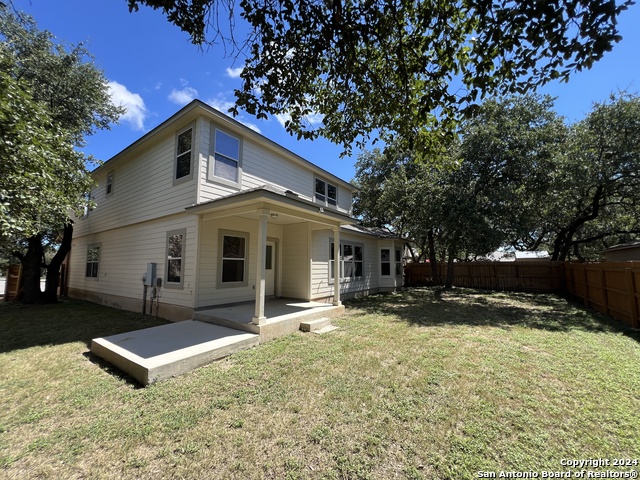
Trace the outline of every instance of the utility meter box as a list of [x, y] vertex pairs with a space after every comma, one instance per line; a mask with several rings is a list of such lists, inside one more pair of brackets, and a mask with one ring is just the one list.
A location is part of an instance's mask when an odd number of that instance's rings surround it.
[[147, 269], [146, 274], [144, 278], [144, 285], [148, 286], [152, 286], [155, 284], [156, 270], [156, 263], [148, 263], [147, 265]]

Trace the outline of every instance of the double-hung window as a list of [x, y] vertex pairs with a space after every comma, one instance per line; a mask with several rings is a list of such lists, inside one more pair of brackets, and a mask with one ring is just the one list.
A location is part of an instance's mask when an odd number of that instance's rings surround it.
[[222, 180], [226, 183], [236, 184], [240, 184], [241, 166], [241, 143], [239, 139], [215, 128], [214, 145], [213, 168], [213, 175], [217, 181]]
[[[341, 280], [349, 279], [354, 280], [362, 278], [364, 274], [364, 248], [361, 244], [340, 244], [339, 251], [340, 258], [338, 259], [339, 269], [339, 273]], [[329, 256], [330, 260], [329, 271], [330, 280], [334, 280], [335, 270], [334, 243], [330, 241], [330, 251]]]
[[402, 256], [401, 249], [397, 248], [395, 250], [395, 272], [396, 276], [400, 276], [403, 274], [402, 267]]
[[320, 203], [326, 205], [337, 206], [337, 187], [319, 178], [315, 178], [315, 197], [316, 203]]
[[114, 171], [112, 170], [107, 174], [106, 187], [106, 195], [107, 197], [113, 194], [114, 182]]
[[391, 249], [381, 249], [381, 255], [380, 259], [381, 263], [381, 276], [391, 276]]
[[193, 135], [193, 128], [190, 127], [178, 133], [176, 143], [176, 153], [175, 176], [175, 180], [185, 179], [191, 177], [192, 169], [192, 157]]
[[247, 265], [249, 257], [248, 253], [249, 235], [238, 232], [230, 232], [222, 231], [220, 241], [221, 242], [220, 257], [221, 271], [219, 279], [221, 286], [234, 286], [238, 285], [243, 286], [247, 286]]
[[87, 249], [86, 272], [84, 277], [91, 278], [98, 278], [99, 271], [100, 249], [100, 245], [89, 245]]
[[181, 230], [168, 232], [167, 236], [166, 285], [169, 288], [178, 288], [183, 286], [184, 274], [184, 257], [186, 230]]

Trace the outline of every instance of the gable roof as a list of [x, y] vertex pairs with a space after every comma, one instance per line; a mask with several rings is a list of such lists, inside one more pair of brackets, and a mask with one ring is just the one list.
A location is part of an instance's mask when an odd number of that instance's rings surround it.
[[640, 240], [636, 240], [638, 241], [634, 241], [626, 243], [615, 245], [606, 249], [605, 251], [607, 252], [627, 249], [636, 248], [640, 247]]
[[206, 115], [234, 131], [291, 160], [305, 167], [326, 178], [341, 184], [356, 193], [359, 189], [349, 182], [333, 174], [250, 128], [198, 99], [195, 99], [177, 112], [105, 162], [91, 173], [97, 173], [110, 168], [114, 162], [125, 156], [130, 152], [143, 145], [156, 136], [168, 129], [181, 120], [190, 117], [197, 118], [198, 114]]

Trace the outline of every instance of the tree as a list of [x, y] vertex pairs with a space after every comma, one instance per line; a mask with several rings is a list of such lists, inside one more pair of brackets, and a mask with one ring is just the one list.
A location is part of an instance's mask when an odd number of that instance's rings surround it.
[[[127, 0], [131, 11], [143, 5], [162, 10], [168, 20], [189, 34], [194, 44], [230, 43], [237, 58], [245, 55], [241, 89], [236, 90], [236, 106], [231, 111], [236, 115], [238, 106], [261, 119], [273, 114], [288, 114], [287, 130], [298, 137], [311, 138], [323, 136], [350, 153], [354, 140], [362, 148], [372, 135], [380, 135], [388, 142], [392, 137], [405, 143], [404, 148], [419, 153], [437, 151], [441, 144], [441, 131], [452, 136], [459, 121], [477, 110], [478, 102], [486, 96], [501, 96], [526, 93], [554, 79], [567, 81], [571, 73], [589, 67], [621, 40], [616, 27], [617, 17], [634, 2], [627, 0], [617, 6], [613, 0], [558, 0], [527, 2], [472, 0], [453, 2], [430, 0], [386, 0], [379, 2], [328, 0], [240, 0], [239, 15], [249, 26], [247, 38], [237, 38], [233, 25], [236, 20], [234, 0]], [[310, 114], [322, 114], [323, 126], [315, 127], [306, 120]]]
[[[545, 216], [535, 240], [541, 243], [546, 242], [552, 254], [552, 260], [581, 259], [599, 259], [603, 248], [618, 242], [627, 241], [640, 234], [640, 98], [636, 95], [623, 93], [601, 103], [596, 103], [586, 118], [572, 127], [566, 155], [560, 157], [555, 167], [546, 204]], [[597, 251], [589, 250], [589, 246], [598, 245]]]
[[[117, 120], [121, 110], [112, 104], [105, 77], [93, 64], [87, 51], [80, 45], [69, 48], [54, 43], [52, 33], [38, 30], [32, 18], [22, 15], [16, 16], [0, 5], [0, 35], [4, 41], [0, 49], [0, 128], [2, 135], [0, 147], [0, 240], [5, 248], [13, 245], [15, 255], [22, 262], [24, 281], [21, 300], [28, 303], [55, 301], [60, 266], [71, 246], [72, 225], [71, 215], [87, 206], [85, 195], [92, 185], [87, 164], [91, 159], [76, 149], [84, 145], [84, 136]], [[47, 268], [47, 284], [44, 294], [40, 291], [40, 273], [42, 268]], [[44, 261], [45, 250], [53, 245], [60, 245], [48, 264]]]
[[448, 263], [446, 286], [451, 286], [453, 280], [454, 260], [465, 260], [488, 254], [500, 246], [511, 243], [514, 237], [529, 230], [538, 218], [537, 206], [547, 192], [549, 172], [566, 139], [566, 129], [562, 120], [552, 110], [552, 100], [548, 97], [529, 96], [486, 101], [476, 117], [464, 123], [460, 140], [448, 145], [448, 168], [439, 168], [432, 162], [417, 161], [415, 155], [398, 152], [391, 148], [384, 154], [378, 150], [359, 157], [355, 182], [360, 188], [354, 208], [365, 224], [375, 226], [386, 225], [404, 237], [414, 240], [420, 250], [418, 260], [428, 255], [433, 268], [434, 278], [438, 283], [436, 263], [443, 260]]
[[633, 240], [640, 232], [640, 98], [635, 95], [621, 94], [595, 106], [587, 118], [571, 126], [553, 111], [553, 103], [550, 97], [528, 96], [486, 101], [476, 117], [464, 123], [459, 143], [448, 146], [449, 156], [458, 163], [449, 169], [436, 168], [433, 163], [416, 161], [415, 155], [391, 148], [384, 154], [379, 151], [367, 152], [359, 158], [355, 182], [361, 187], [354, 208], [365, 224], [379, 227], [385, 225], [406, 238], [417, 241], [420, 260], [428, 253], [430, 260], [462, 260], [485, 254], [499, 246], [525, 250], [548, 249], [553, 260], [588, 260], [601, 258], [603, 249], [616, 243]]

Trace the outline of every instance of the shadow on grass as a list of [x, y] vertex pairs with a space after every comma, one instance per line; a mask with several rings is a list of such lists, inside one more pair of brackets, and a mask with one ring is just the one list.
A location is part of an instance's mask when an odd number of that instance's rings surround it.
[[169, 323], [165, 320], [111, 308], [75, 299], [63, 299], [56, 304], [42, 305], [0, 304], [0, 353], [23, 349], [36, 346], [55, 345], [81, 341], [89, 348], [92, 339]]
[[492, 326], [506, 328], [517, 326], [554, 331], [564, 331], [579, 330], [593, 332], [620, 332], [640, 342], [640, 331], [633, 329], [624, 323], [598, 313], [557, 295], [513, 292], [505, 292], [459, 288], [448, 290], [437, 288], [414, 288], [405, 291], [386, 295], [377, 295], [350, 301], [348, 305], [374, 314], [392, 315], [408, 323], [426, 326], [459, 325]]
[[89, 351], [82, 353], [85, 359], [95, 365], [109, 375], [117, 378], [128, 384], [136, 390], [145, 388], [145, 386], [138, 382], [136, 379], [105, 360]]

